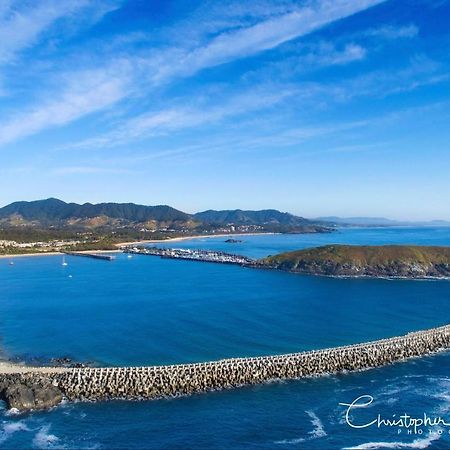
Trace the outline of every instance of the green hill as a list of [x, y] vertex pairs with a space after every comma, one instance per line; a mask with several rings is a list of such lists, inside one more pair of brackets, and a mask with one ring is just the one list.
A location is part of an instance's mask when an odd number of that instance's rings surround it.
[[272, 209], [255, 211], [249, 210], [243, 210], [238, 209], [234, 210], [211, 210], [200, 212], [195, 214], [194, 217], [203, 222], [219, 224], [227, 224], [232, 223], [237, 225], [252, 224], [272, 224], [296, 226], [310, 224], [310, 220], [288, 213]]
[[106, 227], [110, 229], [118, 229], [125, 226], [139, 226], [152, 229], [170, 228], [175, 229], [195, 230], [200, 233], [218, 229], [233, 225], [236, 232], [260, 232], [264, 231], [289, 233], [296, 232], [306, 233], [313, 232], [329, 232], [331, 228], [297, 216], [275, 210], [249, 211], [236, 210], [226, 211], [207, 211], [195, 214], [189, 214], [166, 205], [149, 206], [130, 203], [101, 203], [97, 204], [87, 203], [82, 204], [70, 203], [54, 198], [42, 200], [14, 202], [0, 209], [0, 226], [6, 227], [10, 226], [17, 227], [31, 226], [44, 228], [55, 227], [61, 228], [75, 226], [79, 228], [91, 228]]
[[24, 201], [12, 203], [0, 209], [0, 219], [6, 219], [12, 216], [19, 216], [25, 220], [30, 221], [37, 221], [41, 223], [50, 223], [61, 222], [76, 218], [89, 219], [104, 216], [114, 219], [118, 219], [136, 222], [143, 222], [151, 220], [172, 222], [173, 221], [186, 221], [191, 219], [190, 215], [166, 205], [150, 206], [139, 205], [131, 203], [105, 203], [95, 204], [87, 203], [83, 204], [69, 203], [53, 198], [28, 202]]
[[218, 227], [230, 225], [239, 226], [259, 226], [268, 231], [286, 233], [300, 233], [329, 232], [334, 230], [324, 224], [285, 212], [281, 212], [273, 209], [259, 210], [243, 210], [237, 209], [235, 210], [209, 210], [197, 213], [193, 215], [194, 219], [203, 223]]
[[262, 259], [258, 262], [267, 267], [294, 272], [319, 275], [342, 276], [394, 277], [403, 278], [450, 277], [450, 247], [417, 246], [409, 245], [365, 246], [337, 245], [328, 245], [326, 246], [284, 253]]

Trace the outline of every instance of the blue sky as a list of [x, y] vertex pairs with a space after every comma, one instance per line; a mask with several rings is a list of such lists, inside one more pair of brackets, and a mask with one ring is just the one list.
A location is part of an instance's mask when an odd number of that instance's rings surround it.
[[450, 218], [448, 199], [450, 192], [450, 0], [260, 0], [256, 1], [130, 0], [0, 0], [0, 174], [0, 205], [13, 201], [55, 197], [74, 202], [129, 201], [146, 204], [168, 204], [189, 212], [212, 208], [277, 208], [308, 217], [327, 215], [363, 215], [410, 219]]

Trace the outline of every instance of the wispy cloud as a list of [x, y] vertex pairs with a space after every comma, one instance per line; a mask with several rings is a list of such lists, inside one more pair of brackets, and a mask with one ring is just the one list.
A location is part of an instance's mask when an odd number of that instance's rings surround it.
[[71, 74], [65, 81], [64, 86], [55, 98], [44, 101], [35, 107], [20, 113], [10, 119], [0, 123], [0, 146], [48, 128], [67, 124], [84, 116], [108, 107], [122, 99], [127, 94], [126, 75], [126, 67], [119, 76], [116, 71], [99, 70], [83, 71]]
[[229, 99], [219, 106], [212, 104], [199, 104], [189, 107], [176, 107], [143, 113], [125, 121], [113, 131], [91, 139], [70, 146], [77, 148], [97, 148], [106, 146], [111, 147], [123, 145], [130, 142], [154, 136], [160, 136], [165, 134], [209, 124], [215, 124], [228, 118], [240, 116], [256, 110], [263, 110], [274, 106], [300, 92], [292, 89], [282, 88], [277, 91], [260, 89], [238, 95], [233, 98]]
[[[322, 123], [318, 125], [305, 124], [294, 127], [284, 127], [277, 129], [266, 130], [265, 134], [255, 133], [251, 135], [234, 133], [219, 137], [210, 137], [207, 142], [202, 141], [196, 144], [184, 145], [144, 155], [118, 159], [114, 160], [115, 164], [140, 164], [157, 159], [183, 161], [196, 161], [199, 156], [206, 155], [210, 158], [231, 154], [235, 156], [239, 153], [257, 153], [260, 158], [264, 149], [277, 149], [268, 153], [266, 157], [273, 160], [287, 160], [328, 153], [345, 153], [367, 151], [373, 150], [378, 151], [396, 143], [395, 141], [380, 141], [378, 137], [385, 137], [378, 130], [386, 131], [390, 126], [394, 128], [428, 114], [442, 113], [443, 121], [447, 120], [449, 102], [436, 102], [424, 106], [401, 109], [396, 109], [386, 114], [366, 117], [358, 120]], [[324, 140], [328, 145], [312, 150], [308, 146], [305, 151], [302, 145], [319, 139]], [[370, 131], [377, 137], [372, 142], [367, 142], [365, 133]]]
[[376, 37], [386, 39], [413, 38], [419, 34], [419, 29], [415, 24], [410, 24], [406, 26], [400, 26], [386, 25], [381, 27], [368, 29], [362, 35], [367, 36]]
[[342, 101], [348, 101], [352, 98], [370, 96], [382, 98], [391, 95], [412, 91], [424, 86], [446, 82], [450, 79], [450, 75], [436, 62], [422, 55], [416, 55], [407, 66], [399, 68], [387, 70], [375, 70], [356, 77], [351, 78], [332, 85], [328, 84], [328, 91], [330, 95], [337, 100]]
[[[436, 112], [441, 116], [444, 123], [448, 118], [448, 102], [438, 102], [424, 106], [394, 110], [386, 114], [364, 117], [359, 120], [330, 122], [323, 122], [316, 124], [300, 123], [294, 126], [276, 124], [271, 127], [262, 121], [258, 124], [244, 121], [240, 127], [222, 133], [213, 133], [206, 136], [195, 136], [176, 145], [156, 146], [150, 153], [145, 146], [127, 154], [120, 152], [101, 157], [99, 153], [93, 152], [83, 155], [83, 159], [93, 158], [89, 165], [63, 167], [55, 169], [58, 175], [70, 174], [111, 173], [119, 166], [120, 173], [136, 173], [154, 163], [175, 164], [178, 168], [181, 164], [194, 165], [207, 161], [222, 161], [231, 157], [239, 159], [243, 154], [254, 155], [272, 161], [297, 162], [306, 157], [313, 157], [329, 153], [346, 154], [358, 152], [389, 151], [402, 146], [401, 142], [394, 140], [385, 141], [386, 130], [400, 127], [425, 116], [433, 117]], [[368, 143], [367, 132], [372, 136]], [[316, 145], [319, 141], [324, 145]], [[311, 149], [311, 143], [315, 143]]]
[[328, 66], [342, 65], [362, 60], [366, 57], [367, 49], [358, 44], [354, 43], [346, 43], [343, 47], [339, 47], [334, 43], [327, 41], [319, 41], [321, 42], [305, 45], [298, 48], [297, 54], [273, 65], [271, 67], [278, 70], [280, 77], [292, 76], [292, 74], [305, 72]]
[[[418, 56], [406, 67], [396, 70], [374, 71], [333, 83], [306, 82], [293, 85], [288, 83], [270, 84], [262, 84], [230, 97], [225, 93], [206, 102], [192, 97], [178, 99], [178, 105], [145, 112], [115, 123], [113, 130], [74, 144], [68, 144], [68, 148], [90, 149], [107, 147], [112, 148], [151, 138], [159, 137], [192, 129], [224, 123], [224, 129], [231, 129], [251, 112], [267, 113], [271, 108], [289, 105], [290, 109], [307, 108], [311, 112], [362, 97], [381, 97], [411, 91], [427, 85], [445, 82], [450, 78], [447, 74], [441, 73], [439, 64], [427, 58]], [[365, 50], [352, 44], [339, 51], [323, 43], [323, 48], [312, 55], [310, 61], [304, 60], [304, 64], [337, 64], [364, 58]], [[266, 142], [272, 141], [272, 145], [286, 145], [290, 142], [301, 142], [302, 138], [308, 138], [343, 130], [342, 125], [337, 130], [319, 127], [310, 127], [296, 131], [293, 135], [276, 135], [272, 138], [267, 137], [253, 139], [246, 143], [250, 146], [260, 143], [262, 139]], [[364, 126], [361, 122], [347, 124], [351, 128]]]
[[60, 176], [75, 175], [84, 175], [107, 174], [127, 174], [136, 173], [135, 169], [134, 171], [122, 168], [110, 168], [103, 165], [97, 166], [70, 166], [58, 167], [51, 170], [52, 174]]
[[[423, 86], [449, 81], [450, 75], [441, 72], [439, 64], [425, 57], [417, 56], [406, 67], [395, 70], [374, 71], [333, 83], [306, 82], [293, 85], [288, 83], [275, 85], [260, 85], [230, 98], [224, 93], [220, 99], [216, 97], [208, 103], [196, 101], [191, 97], [178, 99], [180, 104], [192, 103], [190, 107], [178, 106], [143, 113], [115, 125], [114, 130], [69, 146], [77, 148], [96, 148], [121, 146], [132, 142], [169, 134], [208, 125], [216, 125], [224, 121], [228, 130], [238, 118], [244, 117], [249, 113], [257, 111], [261, 114], [275, 106], [279, 107], [288, 104], [291, 109], [306, 108], [312, 112], [332, 105], [351, 101], [356, 98], [367, 97], [384, 97], [417, 89]], [[364, 57], [366, 51], [352, 44], [341, 51], [330, 50], [326, 44], [327, 50], [319, 50], [311, 58], [309, 64], [337, 64]], [[310, 127], [294, 135], [276, 135], [273, 139], [272, 145], [283, 145], [287, 142], [300, 142], [302, 137], [309, 137], [342, 130], [325, 130], [320, 127]], [[348, 127], [363, 126], [362, 122], [352, 123]], [[260, 139], [253, 139], [246, 144], [259, 143]], [[265, 143], [271, 139], [264, 137]], [[303, 64], [308, 64], [306, 59]]]
[[[55, 85], [54, 91], [46, 94], [51, 101], [45, 100], [28, 107], [20, 106], [25, 112], [18, 113], [0, 124], [0, 145], [5, 144], [55, 126], [62, 126], [115, 103], [124, 97], [130, 90], [143, 83], [147, 83], [142, 92], [148, 95], [150, 89], [157, 89], [159, 84], [178, 78], [190, 76], [204, 69], [274, 48], [283, 43], [309, 33], [335, 21], [364, 10], [386, 0], [313, 0], [301, 8], [290, 3], [288, 7], [268, 9], [267, 13], [257, 8], [259, 16], [253, 16], [250, 22], [243, 19], [233, 28], [209, 36], [192, 46], [193, 42], [156, 51], [147, 56], [128, 54], [127, 63], [131, 69], [126, 76], [111, 73], [112, 63], [108, 63], [106, 69], [74, 70], [72, 74], [73, 83]], [[68, 0], [64, 3], [53, 0], [44, 0], [39, 3], [25, 3], [20, 10], [11, 6], [4, 7], [0, 17], [0, 61], [11, 62], [22, 51], [36, 43], [44, 31], [63, 18], [71, 17], [81, 10], [95, 6], [100, 15], [114, 8], [119, 0]], [[223, 109], [217, 108], [208, 116], [178, 109], [141, 114], [129, 120], [120, 127], [118, 142], [146, 134], [154, 130], [189, 127], [219, 119], [227, 114]], [[359, 46], [350, 44], [341, 52], [328, 55], [329, 63], [340, 63], [364, 57], [364, 50]], [[317, 56], [325, 63], [326, 55]], [[106, 140], [100, 136], [98, 142]], [[254, 108], [260, 107], [256, 101]]]
[[158, 69], [152, 78], [156, 81], [162, 81], [177, 76], [190, 75], [208, 67], [212, 67], [274, 48], [286, 42], [312, 32], [329, 24], [384, 2], [385, 0], [322, 0], [316, 1], [294, 11], [265, 20], [251, 26], [240, 28], [236, 30], [223, 32], [205, 44], [189, 50], [174, 49], [170, 63], [159, 64]]
[[66, 0], [62, 1], [54, 0], [42, 0], [38, 2], [30, 1], [25, 1], [20, 4], [12, 2], [7, 0], [3, 0], [0, 10], [0, 63], [7, 63], [15, 60], [17, 54], [35, 44], [43, 33], [47, 30], [57, 21], [64, 18], [72, 17], [77, 13], [88, 8], [95, 8], [95, 11], [91, 10], [98, 18], [115, 7], [111, 1], [107, 2], [101, 2], [93, 0]]
[[365, 58], [367, 52], [365, 48], [357, 44], [351, 43], [346, 45], [343, 50], [337, 50], [332, 44], [323, 43], [319, 48], [317, 53], [311, 53], [305, 57], [305, 62], [320, 66], [338, 65], [360, 60]]

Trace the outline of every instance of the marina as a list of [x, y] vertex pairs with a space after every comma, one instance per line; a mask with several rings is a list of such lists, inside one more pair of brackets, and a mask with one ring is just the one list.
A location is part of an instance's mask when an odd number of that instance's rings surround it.
[[178, 259], [205, 262], [227, 264], [234, 264], [244, 266], [251, 266], [255, 264], [255, 260], [246, 256], [239, 255], [218, 251], [191, 249], [177, 249], [169, 248], [147, 247], [138, 247], [125, 247], [122, 249], [124, 253], [133, 254], [154, 256], [158, 256], [162, 258]]

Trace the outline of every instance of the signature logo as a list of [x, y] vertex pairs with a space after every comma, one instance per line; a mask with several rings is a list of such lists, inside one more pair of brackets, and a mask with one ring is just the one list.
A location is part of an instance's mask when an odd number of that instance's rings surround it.
[[[345, 421], [351, 428], [358, 429], [362, 429], [372, 427], [380, 428], [387, 427], [394, 427], [398, 428], [398, 434], [405, 432], [408, 434], [423, 434], [427, 429], [431, 432], [433, 431], [442, 434], [445, 427], [449, 427], [448, 433], [450, 433], [450, 422], [439, 416], [434, 417], [430, 416], [426, 413], [419, 417], [415, 417], [406, 413], [398, 416], [394, 414], [389, 418], [385, 418], [380, 414], [368, 421], [358, 421], [358, 409], [367, 408], [375, 401], [371, 395], [361, 395], [350, 403], [339, 403], [339, 405], [347, 407], [345, 414]], [[435, 431], [431, 429], [435, 427]]]

